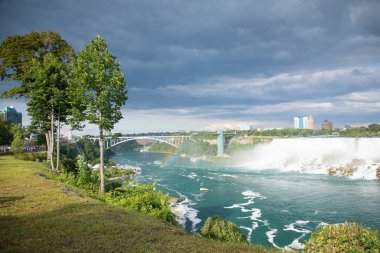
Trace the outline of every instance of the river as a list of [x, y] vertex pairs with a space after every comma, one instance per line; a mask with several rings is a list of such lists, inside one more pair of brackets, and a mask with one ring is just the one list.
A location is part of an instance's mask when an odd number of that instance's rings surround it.
[[[194, 233], [198, 231], [209, 216], [218, 215], [227, 220], [234, 222], [246, 235], [251, 243], [260, 244], [267, 246], [289, 249], [299, 249], [303, 247], [303, 243], [318, 226], [325, 224], [333, 224], [346, 222], [358, 222], [375, 229], [380, 230], [380, 186], [379, 180], [352, 179], [346, 177], [342, 177], [277, 170], [253, 170], [248, 167], [240, 167], [222, 166], [202, 160], [192, 160], [175, 155], [165, 154], [119, 151], [112, 158], [117, 164], [121, 164], [141, 167], [142, 173], [134, 177], [137, 182], [152, 183], [157, 179], [159, 190], [179, 198], [179, 203], [172, 209], [182, 217], [180, 223], [188, 231]], [[208, 192], [201, 192], [199, 188], [207, 188]]]

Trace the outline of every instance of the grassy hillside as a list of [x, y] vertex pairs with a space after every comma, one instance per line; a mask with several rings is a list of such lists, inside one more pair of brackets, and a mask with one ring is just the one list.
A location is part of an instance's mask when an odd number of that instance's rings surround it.
[[10, 156], [0, 156], [0, 252], [278, 252], [274, 250], [245, 245], [220, 243], [216, 241], [209, 240], [188, 234], [180, 228], [169, 225], [153, 217], [114, 206], [110, 206], [99, 200], [80, 195], [65, 185], [41, 176], [44, 172], [43, 164], [33, 162], [16, 160]]

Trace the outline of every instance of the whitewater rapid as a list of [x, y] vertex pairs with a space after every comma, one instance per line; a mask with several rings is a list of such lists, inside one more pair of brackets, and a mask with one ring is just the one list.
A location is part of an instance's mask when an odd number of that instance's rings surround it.
[[269, 169], [276, 169], [284, 171], [296, 171], [305, 173], [328, 174], [346, 176], [357, 179], [377, 179], [376, 174], [377, 170], [380, 166], [380, 138], [284, 138], [282, 139], [274, 139], [269, 143], [259, 144], [250, 151], [236, 156], [235, 159], [237, 167], [241, 167], [258, 170]]

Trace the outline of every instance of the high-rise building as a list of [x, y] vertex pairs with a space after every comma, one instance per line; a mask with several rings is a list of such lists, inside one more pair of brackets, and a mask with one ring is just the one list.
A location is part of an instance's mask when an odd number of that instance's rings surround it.
[[314, 120], [312, 116], [296, 116], [298, 117], [294, 117], [294, 128], [297, 129], [314, 129]]
[[333, 127], [333, 123], [331, 121], [325, 120], [321, 123], [321, 129], [332, 129]]
[[299, 129], [300, 127], [300, 117], [294, 117], [294, 129]]
[[314, 129], [314, 120], [313, 116], [308, 116], [308, 129]]
[[13, 124], [18, 124], [22, 125], [22, 113], [18, 112], [17, 111], [13, 106], [9, 106], [11, 107], [5, 107], [1, 112], [5, 117], [7, 120]]

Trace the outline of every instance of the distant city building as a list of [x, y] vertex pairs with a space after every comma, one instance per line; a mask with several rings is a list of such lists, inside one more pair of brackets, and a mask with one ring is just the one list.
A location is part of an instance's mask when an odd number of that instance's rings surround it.
[[313, 116], [297, 116], [295, 117], [294, 118], [294, 128], [297, 129], [314, 129], [314, 121]]
[[32, 132], [30, 135], [29, 140], [32, 141], [37, 141], [38, 139], [38, 135], [37, 134]]
[[22, 113], [16, 111], [16, 109], [12, 106], [8, 107], [5, 107], [1, 112], [5, 117], [7, 120], [13, 124], [18, 124], [22, 125]]
[[327, 129], [331, 130], [333, 127], [333, 123], [331, 121], [325, 120], [321, 123], [321, 129]]
[[241, 125], [239, 128], [239, 130], [243, 130], [241, 131], [246, 130], [254, 130], [254, 126], [251, 124], [247, 124], [245, 125]]
[[71, 143], [73, 139], [73, 137], [72, 130], [70, 129], [67, 134], [67, 139], [69, 143]]

